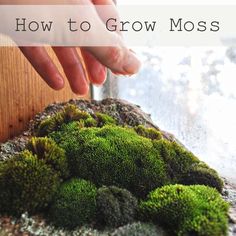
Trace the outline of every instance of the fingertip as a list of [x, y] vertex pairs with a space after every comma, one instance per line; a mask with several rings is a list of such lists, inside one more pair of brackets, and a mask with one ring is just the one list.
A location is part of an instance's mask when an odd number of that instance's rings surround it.
[[54, 90], [58, 90], [56, 91], [63, 89], [65, 85], [64, 80], [61, 75], [55, 75], [54, 80], [53, 79], [54, 83], [53, 86], [52, 86]]
[[130, 75], [138, 73], [141, 67], [141, 63], [140, 61], [135, 54], [131, 51], [130, 51], [126, 58], [125, 62], [124, 60], [123, 71], [126, 73], [124, 74]]
[[82, 86], [71, 87], [72, 90], [74, 94], [78, 95], [79, 96], [85, 96], [87, 95], [89, 91], [89, 87], [88, 83], [86, 84], [85, 84]]
[[107, 71], [106, 67], [105, 67], [101, 65], [100, 64], [99, 68], [97, 68], [96, 72], [95, 70], [91, 70], [90, 73], [90, 82], [95, 85], [100, 85], [104, 84], [105, 80], [106, 82], [107, 75]]

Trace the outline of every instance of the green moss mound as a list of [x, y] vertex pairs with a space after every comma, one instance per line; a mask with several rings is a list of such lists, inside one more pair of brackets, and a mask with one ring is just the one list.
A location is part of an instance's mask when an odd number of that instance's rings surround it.
[[227, 235], [228, 217], [227, 219], [228, 204], [224, 201], [216, 190], [207, 186], [197, 185], [188, 186], [180, 185], [168, 185], [155, 190], [149, 194], [148, 199], [140, 203], [140, 209], [145, 219], [152, 219], [152, 221], [161, 225], [180, 236], [188, 233], [191, 235], [218, 236]]
[[135, 195], [138, 196], [145, 197], [148, 192], [157, 187], [165, 184], [169, 182], [164, 161], [160, 157], [158, 151], [154, 148], [151, 140], [140, 136], [132, 129], [124, 128], [117, 126], [105, 126], [101, 128], [82, 128], [81, 130], [75, 122], [62, 127], [61, 131], [52, 134], [51, 136], [60, 146], [66, 150], [71, 169], [72, 175], [81, 178], [87, 179], [94, 183], [98, 186], [105, 185], [109, 186], [112, 185], [127, 189]]
[[102, 187], [98, 189], [97, 200], [97, 220], [98, 218], [100, 224], [103, 225], [113, 227], [117, 227], [122, 226], [126, 224], [134, 222], [136, 216], [138, 203], [136, 198], [128, 191], [127, 190], [118, 188], [114, 186], [109, 186], [111, 187]]
[[220, 192], [222, 192], [223, 186], [223, 182], [215, 170], [212, 169], [202, 162], [195, 156], [191, 153], [175, 142], [170, 142], [167, 140], [162, 139], [157, 141], [155, 139], [153, 142], [155, 149], [157, 149], [160, 155], [166, 164], [166, 167], [168, 175], [172, 181], [172, 183], [179, 183], [187, 185], [198, 184], [206, 185], [212, 187], [216, 188]]
[[1, 213], [5, 213], [17, 216], [24, 212], [35, 213], [42, 210], [46, 208], [49, 203], [52, 199], [54, 194], [56, 191], [59, 184], [59, 179], [57, 173], [55, 172], [41, 160], [40, 160], [34, 155], [30, 151], [25, 151], [17, 156], [7, 161], [0, 164], [0, 209]]
[[[62, 126], [60, 131], [52, 133], [51, 136], [62, 148], [66, 150], [71, 172], [73, 176], [90, 180], [98, 186], [105, 185], [113, 185], [127, 189], [135, 195], [143, 198], [152, 190], [167, 184], [174, 183], [183, 183], [186, 176], [190, 173], [195, 173], [194, 170], [202, 165], [198, 158], [191, 153], [187, 151], [177, 143], [168, 141], [163, 139], [151, 139], [138, 135], [134, 129], [117, 126], [106, 126], [99, 128], [95, 127], [91, 128], [80, 128], [77, 122], [73, 122]], [[196, 173], [196, 179], [201, 179], [200, 183], [214, 187], [221, 191], [222, 187], [222, 182], [218, 175], [208, 167], [204, 167], [208, 172]], [[192, 174], [192, 181], [194, 181], [195, 176]], [[202, 177], [199, 175], [202, 173]]]
[[97, 190], [95, 186], [91, 183], [85, 180], [81, 179], [73, 179], [69, 181], [62, 184], [57, 193], [54, 200], [52, 205], [49, 211], [49, 216], [51, 221], [57, 226], [72, 229], [76, 227], [87, 223], [91, 223], [93, 221], [96, 214], [96, 200]]
[[64, 149], [60, 148], [55, 142], [55, 141], [49, 138], [45, 137], [41, 138], [33, 137], [29, 142], [27, 145], [27, 149], [29, 150], [38, 157], [38, 159], [42, 160], [53, 169], [58, 172], [59, 176], [63, 178], [67, 178], [69, 174], [69, 170], [67, 160]]

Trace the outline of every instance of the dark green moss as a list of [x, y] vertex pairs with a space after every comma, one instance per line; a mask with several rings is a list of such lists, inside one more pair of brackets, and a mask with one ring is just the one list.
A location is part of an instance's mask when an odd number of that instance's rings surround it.
[[1, 163], [0, 174], [0, 209], [1, 213], [6, 213], [12, 215], [19, 215], [24, 212], [35, 213], [44, 209], [45, 209], [52, 199], [59, 185], [59, 180], [58, 176], [50, 167], [46, 165], [44, 161], [40, 160], [34, 155], [28, 151], [24, 151], [17, 156], [5, 162]]
[[227, 219], [228, 204], [223, 200], [218, 192], [213, 188], [201, 185], [183, 186], [185, 185], [168, 185], [155, 190], [149, 194], [147, 201], [140, 202], [140, 210], [145, 219], [150, 219], [154, 222], [161, 225], [177, 235], [185, 235], [189, 233], [192, 235], [217, 236], [227, 235], [228, 217]]
[[55, 196], [54, 201], [50, 209], [49, 214], [50, 220], [57, 226], [72, 229], [76, 227], [87, 223], [91, 223], [93, 221], [96, 214], [96, 198], [97, 190], [95, 186], [91, 183], [87, 181], [80, 179], [73, 179], [68, 182], [62, 184]]
[[144, 137], [154, 140], [158, 140], [162, 138], [162, 136], [161, 132], [153, 128], [145, 128], [144, 126], [140, 125], [135, 127], [134, 128], [134, 129], [137, 133], [138, 134]]
[[187, 185], [202, 184], [216, 188], [219, 192], [222, 192], [223, 186], [223, 182], [216, 171], [207, 166], [205, 163], [199, 162], [201, 163], [199, 163], [191, 168], [185, 175], [184, 174], [180, 183]]
[[167, 168], [167, 171], [169, 176], [173, 181], [174, 182], [178, 183], [182, 176], [189, 171], [192, 167], [194, 165], [200, 161], [191, 153], [185, 150], [185, 149], [175, 142], [171, 142], [163, 139], [162, 140], [154, 141], [153, 142], [155, 148], [160, 154], [166, 164]]
[[58, 172], [59, 176], [63, 178], [67, 178], [69, 174], [69, 170], [67, 161], [65, 153], [65, 151], [56, 144], [55, 141], [49, 138], [45, 137], [41, 138], [33, 137], [29, 142], [27, 145], [27, 149], [29, 150], [38, 157], [38, 159], [42, 160], [53, 169]]
[[151, 140], [140, 136], [132, 129], [119, 127], [120, 126], [105, 126], [101, 128], [85, 128], [79, 129], [75, 123], [71, 123], [68, 125], [63, 126], [62, 130], [51, 135], [60, 146], [66, 150], [70, 164], [72, 174], [77, 177], [87, 179], [99, 186], [104, 185], [114, 185], [123, 188], [125, 188], [137, 196], [145, 197], [150, 190], [168, 183], [169, 179], [167, 177], [165, 163], [159, 155], [159, 152], [154, 148]]
[[98, 189], [97, 200], [97, 220], [98, 218], [100, 224], [105, 226], [116, 227], [122, 226], [129, 223], [132, 223], [135, 219], [137, 211], [137, 204], [138, 206], [137, 200], [130, 192], [124, 189], [121, 189], [114, 186], [109, 186], [111, 187], [102, 187]]

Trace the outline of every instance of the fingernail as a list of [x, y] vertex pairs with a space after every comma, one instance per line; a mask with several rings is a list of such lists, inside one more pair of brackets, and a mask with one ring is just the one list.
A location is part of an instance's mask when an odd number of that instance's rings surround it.
[[57, 88], [60, 89], [64, 87], [64, 81], [62, 77], [60, 76], [62, 75], [57, 75], [55, 76], [56, 78], [57, 83], [56, 81], [57, 85]]
[[129, 52], [131, 53], [129, 53], [125, 62], [125, 66], [124, 64], [123, 69], [127, 74], [134, 74], [138, 72], [141, 66], [141, 62], [140, 61], [132, 51]]

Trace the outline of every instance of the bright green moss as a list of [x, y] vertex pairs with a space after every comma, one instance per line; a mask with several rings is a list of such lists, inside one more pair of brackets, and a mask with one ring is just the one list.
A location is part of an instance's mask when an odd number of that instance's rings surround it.
[[135, 127], [134, 128], [134, 129], [137, 133], [138, 134], [144, 137], [154, 140], [158, 140], [162, 138], [162, 136], [161, 132], [153, 128], [145, 128], [144, 126], [140, 125]]
[[135, 219], [137, 211], [137, 204], [138, 206], [137, 200], [130, 192], [124, 189], [121, 189], [114, 186], [109, 186], [111, 187], [102, 187], [98, 189], [97, 200], [97, 218], [100, 224], [103, 225], [107, 226], [116, 227], [122, 226], [129, 223], [132, 223]]
[[28, 151], [24, 151], [17, 156], [8, 160], [8, 161], [1, 163], [0, 174], [0, 209], [1, 213], [5, 213], [13, 215], [19, 215], [24, 212], [35, 213], [44, 209], [50, 203], [59, 184], [59, 180], [58, 176], [50, 167], [46, 165], [44, 161], [40, 160], [34, 155]]
[[124, 128], [117, 126], [105, 126], [101, 128], [85, 128], [79, 129], [75, 123], [71, 123], [71, 124], [63, 126], [61, 131], [56, 132], [51, 135], [60, 146], [66, 150], [70, 164], [72, 174], [80, 178], [88, 179], [98, 186], [105, 185], [114, 185], [123, 188], [125, 188], [137, 196], [145, 197], [150, 190], [168, 183], [169, 179], [168, 179], [165, 165], [157, 150], [153, 148], [153, 144], [151, 140], [140, 136], [132, 129]]
[[96, 113], [95, 113], [97, 121], [98, 121], [98, 127], [101, 127], [107, 125], [116, 125], [116, 123], [115, 119], [108, 115], [103, 113], [98, 112]]
[[49, 212], [49, 216], [52, 222], [57, 226], [72, 229], [76, 227], [87, 223], [91, 223], [93, 221], [96, 214], [96, 200], [97, 190], [95, 186], [91, 183], [87, 181], [80, 179], [73, 179], [68, 182], [64, 183], [59, 189], [56, 195], [53, 203], [51, 207]]
[[62, 111], [57, 113], [51, 117], [47, 118], [40, 123], [37, 130], [37, 136], [45, 136], [49, 134], [54, 131], [58, 130], [61, 126], [62, 124], [67, 123], [74, 121], [83, 121], [87, 120], [88, 121], [86, 122], [91, 124], [91, 119], [92, 117], [86, 112], [80, 110], [74, 105], [67, 105]]
[[58, 172], [59, 176], [63, 178], [67, 178], [69, 174], [69, 170], [67, 161], [65, 153], [65, 151], [56, 144], [55, 141], [49, 138], [45, 137], [40, 138], [34, 137], [29, 141], [27, 145], [27, 149], [29, 150], [38, 157], [38, 159], [42, 160], [53, 169]]
[[227, 235], [228, 217], [227, 219], [228, 204], [223, 200], [218, 192], [214, 189], [206, 186], [200, 185], [185, 186], [183, 185], [168, 185], [155, 190], [149, 194], [147, 201], [140, 202], [140, 210], [145, 219], [151, 219], [152, 221], [165, 227], [173, 233], [180, 236], [189, 233], [192, 235], [219, 236]]

